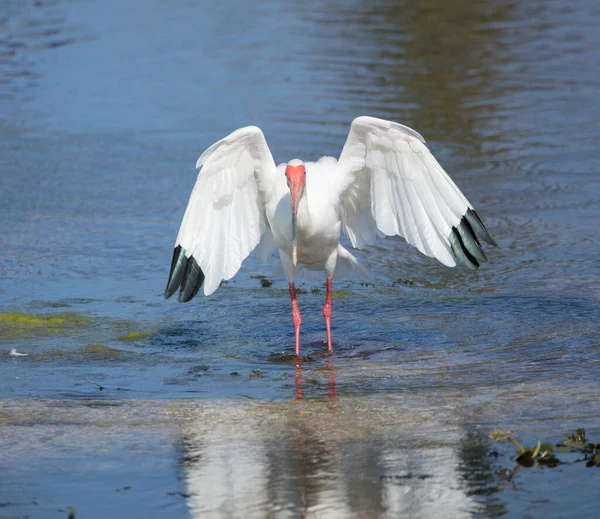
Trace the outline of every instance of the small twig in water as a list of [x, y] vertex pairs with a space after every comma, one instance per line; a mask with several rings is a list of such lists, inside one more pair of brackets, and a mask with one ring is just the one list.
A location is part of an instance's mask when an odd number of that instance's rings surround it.
[[101, 391], [105, 388], [103, 386], [94, 381], [90, 378], [88, 376], [88, 380], [99, 388], [100, 392]]

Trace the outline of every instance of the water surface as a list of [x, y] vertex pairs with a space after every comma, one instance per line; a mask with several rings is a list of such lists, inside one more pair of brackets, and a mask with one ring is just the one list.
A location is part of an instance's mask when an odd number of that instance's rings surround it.
[[[2, 2], [0, 12], [0, 346], [0, 468], [0, 516], [67, 517], [69, 505], [82, 517], [297, 517], [594, 517], [598, 471], [567, 457], [556, 469], [515, 469], [513, 446], [492, 444], [488, 436], [493, 428], [515, 428], [523, 443], [557, 442], [579, 426], [598, 442], [600, 280], [597, 253], [600, 189], [598, 103], [600, 54], [599, 9], [595, 1], [453, 2], [263, 2], [107, 1], [60, 0], [48, 2]], [[445, 268], [395, 238], [356, 255], [376, 276], [376, 286], [337, 282], [332, 318], [335, 355], [324, 357], [323, 285], [307, 282], [300, 297], [304, 352], [312, 358], [297, 368], [286, 356], [294, 350], [287, 283], [249, 257], [236, 277], [211, 296], [183, 305], [162, 299], [174, 241], [196, 174], [193, 165], [203, 149], [235, 128], [253, 123], [263, 128], [276, 161], [340, 154], [351, 120], [361, 114], [396, 120], [417, 129], [485, 221], [500, 247], [488, 251], [490, 262], [476, 272]], [[273, 280], [271, 288], [262, 288], [260, 275]], [[28, 356], [9, 356], [11, 348]]]

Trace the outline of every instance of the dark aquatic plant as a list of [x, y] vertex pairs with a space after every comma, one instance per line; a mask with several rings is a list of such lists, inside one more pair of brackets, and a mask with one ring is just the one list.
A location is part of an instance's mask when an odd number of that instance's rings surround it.
[[558, 458], [555, 453], [564, 453], [579, 452], [583, 453], [584, 458], [575, 460], [575, 463], [586, 461], [586, 467], [593, 467], [600, 466], [600, 443], [587, 442], [584, 428], [579, 428], [573, 433], [567, 436], [564, 443], [558, 443], [555, 450], [551, 443], [542, 443], [538, 440], [535, 447], [525, 447], [517, 440], [513, 436], [515, 431], [511, 430], [504, 432], [499, 429], [495, 429], [489, 436], [492, 441], [498, 442], [507, 440], [517, 447], [518, 451], [516, 455], [513, 459], [521, 466], [527, 467], [542, 466], [553, 468], [560, 464], [565, 463]]
[[552, 468], [558, 465], [561, 462], [554, 456], [552, 444], [546, 443], [542, 444], [539, 440], [534, 448], [525, 448], [520, 442], [513, 438], [514, 430], [503, 432], [496, 428], [490, 435], [490, 439], [494, 441], [502, 441], [507, 440], [514, 444], [517, 448], [518, 452], [514, 459], [520, 466], [531, 467], [537, 464], [541, 466], [546, 466]]
[[583, 454], [583, 459], [579, 458], [574, 462], [576, 463], [585, 461], [587, 467], [600, 467], [600, 443], [587, 441], [586, 436], [585, 429], [579, 428], [574, 433], [569, 435], [565, 438], [565, 442], [557, 445], [557, 451], [562, 453], [579, 452]]

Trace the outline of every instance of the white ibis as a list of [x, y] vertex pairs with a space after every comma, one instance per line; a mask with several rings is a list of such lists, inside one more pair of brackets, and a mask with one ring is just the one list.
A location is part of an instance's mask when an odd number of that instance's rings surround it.
[[300, 355], [300, 317], [295, 288], [296, 273], [301, 269], [324, 270], [326, 278], [326, 297], [323, 312], [326, 324], [328, 349], [332, 351], [330, 323], [332, 280], [335, 274], [352, 271], [372, 280], [371, 275], [339, 241], [342, 229], [354, 248], [360, 249], [372, 244], [377, 236], [401, 236], [421, 252], [450, 267], [461, 265], [475, 269], [487, 259], [479, 240], [496, 245], [471, 205], [430, 152], [420, 134], [405, 125], [371, 117], [358, 117], [352, 123], [349, 134], [339, 159], [324, 157], [316, 162], [303, 162], [297, 159], [276, 166], [262, 131], [258, 127], [250, 126], [239, 129], [209, 147], [198, 159], [196, 166], [201, 169], [192, 193], [178, 234], [165, 295], [167, 299], [180, 289], [179, 302], [189, 302], [204, 284], [204, 295], [211, 295], [223, 280], [230, 280], [238, 271], [243, 261], [253, 250], [261, 262], [266, 262], [277, 246], [283, 271], [289, 283], [295, 334], [295, 352]]

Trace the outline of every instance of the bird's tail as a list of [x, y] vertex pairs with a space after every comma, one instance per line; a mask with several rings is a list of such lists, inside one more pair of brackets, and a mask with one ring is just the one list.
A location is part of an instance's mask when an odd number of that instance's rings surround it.
[[[334, 279], [363, 278], [370, 282], [376, 281], [368, 269], [361, 264], [349, 251], [342, 246], [338, 244], [338, 256], [334, 275]], [[295, 281], [322, 281], [323, 277], [323, 270], [324, 266], [321, 264], [309, 265], [298, 263], [295, 272]], [[274, 277], [286, 277], [280, 261], [278, 261], [274, 267], [273, 272]]]
[[334, 277], [336, 279], [343, 278], [362, 277], [370, 282], [374, 282], [375, 280], [373, 276], [368, 269], [361, 264], [350, 252], [341, 245], [338, 245], [338, 257]]

